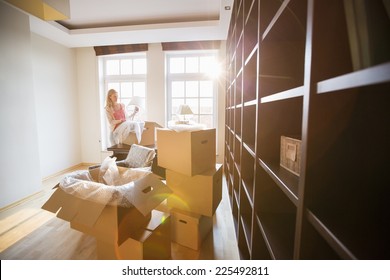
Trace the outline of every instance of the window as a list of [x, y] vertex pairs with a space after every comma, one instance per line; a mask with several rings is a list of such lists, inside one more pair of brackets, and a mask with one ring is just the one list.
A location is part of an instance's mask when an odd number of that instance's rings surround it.
[[[142, 52], [143, 53], [137, 53], [101, 56], [99, 59], [102, 82], [101, 84], [102, 92], [103, 111], [105, 105], [106, 95], [109, 89], [115, 89], [118, 93], [118, 102], [126, 104], [126, 110], [130, 113], [134, 110], [134, 106], [129, 104], [131, 100], [134, 96], [140, 97], [142, 105], [141, 109], [137, 117], [144, 120], [146, 116], [145, 106], [146, 102], [146, 82], [147, 66], [146, 53]], [[102, 148], [104, 149], [111, 143], [108, 140], [110, 136], [110, 132], [108, 127], [105, 112], [102, 113]]]
[[172, 52], [166, 54], [167, 70], [167, 120], [178, 120], [177, 110], [181, 104], [188, 104], [194, 114], [193, 121], [206, 125], [207, 128], [215, 128], [217, 120], [216, 102], [217, 98], [217, 78], [219, 71], [217, 57], [217, 51], [199, 51], [195, 52]]

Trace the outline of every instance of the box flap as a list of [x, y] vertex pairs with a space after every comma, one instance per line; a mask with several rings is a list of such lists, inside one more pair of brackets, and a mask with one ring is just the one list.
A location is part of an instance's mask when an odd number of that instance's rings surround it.
[[168, 213], [162, 212], [157, 210], [153, 210], [151, 219], [147, 225], [146, 224], [146, 229], [153, 231], [159, 226], [165, 222], [170, 216], [170, 214]]
[[41, 208], [50, 212], [55, 213], [62, 207], [63, 203], [66, 199], [67, 194], [64, 192], [59, 188], [57, 188], [51, 196]]
[[69, 194], [66, 194], [66, 196], [62, 202], [63, 205], [61, 209], [57, 215], [57, 217], [67, 221], [71, 221], [77, 214], [79, 210], [80, 205], [83, 201], [81, 199]]
[[145, 216], [148, 214], [169, 196], [172, 192], [157, 176], [151, 173], [144, 177], [134, 182], [134, 186], [131, 190], [129, 199], [136, 208]]

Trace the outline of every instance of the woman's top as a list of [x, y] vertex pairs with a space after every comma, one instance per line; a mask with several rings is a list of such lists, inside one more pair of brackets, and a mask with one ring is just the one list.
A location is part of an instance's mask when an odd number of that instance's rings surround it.
[[106, 107], [106, 112], [107, 118], [111, 128], [111, 131], [114, 131], [120, 124], [126, 120], [126, 114], [125, 105], [122, 103], [120, 103], [120, 106], [118, 110], [116, 110], [113, 108]]

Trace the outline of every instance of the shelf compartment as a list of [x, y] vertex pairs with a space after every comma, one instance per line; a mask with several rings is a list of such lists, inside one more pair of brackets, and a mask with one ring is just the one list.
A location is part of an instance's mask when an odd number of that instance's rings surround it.
[[252, 55], [247, 62], [244, 69], [244, 78], [245, 78], [243, 82], [243, 103], [255, 100], [257, 100], [257, 82], [258, 78], [257, 71], [257, 49], [255, 49]]
[[263, 35], [263, 39], [259, 48], [259, 89], [260, 97], [264, 97], [294, 88], [303, 86], [305, 49], [306, 37], [306, 1], [284, 1], [280, 9], [280, 15], [275, 15], [276, 18], [271, 23]]
[[387, 186], [389, 162], [387, 149], [389, 142], [390, 128], [388, 124], [388, 106], [390, 99], [390, 83], [386, 83], [340, 91], [336, 94], [322, 94], [312, 96], [311, 112], [309, 122], [308, 133], [307, 165], [306, 176], [305, 199], [308, 208], [335, 237], [358, 259], [390, 259], [390, 246], [388, 239], [390, 232], [387, 226], [390, 216], [390, 209], [388, 205], [390, 190]]
[[[278, 11], [276, 12], [268, 25], [261, 35], [261, 41], [269, 40], [284, 41], [286, 40], [291, 41], [298, 41], [305, 40], [306, 34], [307, 3], [307, 1], [303, 0], [284, 0], [279, 6]], [[270, 1], [264, 1], [269, 4]]]
[[257, 156], [267, 163], [276, 166], [280, 164], [280, 140], [281, 136], [289, 136], [295, 138], [301, 139], [302, 127], [303, 97], [297, 97], [276, 102], [264, 103], [265, 104], [260, 103], [258, 111], [257, 138]]
[[236, 107], [234, 110], [234, 130], [235, 134], [241, 137], [241, 111], [242, 113], [241, 107]]
[[[346, 251], [342, 244], [337, 241], [333, 239], [329, 241], [329, 234], [321, 234], [325, 229], [318, 219], [307, 210], [306, 216], [308, 220], [305, 223], [304, 230], [302, 234], [302, 238], [301, 251], [300, 259], [309, 260], [338, 260]], [[352, 256], [344, 256], [344, 259], [352, 259]]]
[[233, 181], [234, 191], [235, 195], [239, 196], [239, 192], [241, 183], [240, 173], [238, 169], [236, 164], [234, 164], [233, 173]]
[[242, 139], [245, 144], [253, 151], [255, 151], [256, 135], [256, 121], [257, 117], [256, 104], [252, 104], [254, 105], [244, 106], [243, 109], [243, 118]]
[[237, 137], [235, 137], [234, 148], [234, 160], [238, 167], [239, 169], [241, 165], [241, 151], [242, 147], [241, 143], [241, 139]]
[[255, 159], [253, 154], [252, 154], [244, 147], [242, 151], [242, 166], [241, 173], [243, 184], [243, 185], [251, 203], [253, 203], [254, 191], [254, 183], [255, 163]]
[[298, 202], [299, 177], [283, 168], [279, 165], [273, 165], [265, 162], [258, 158], [258, 165], [260, 166], [255, 169], [262, 168], [269, 175], [274, 182], [284, 193], [290, 200], [293, 204], [297, 206]]
[[248, 12], [245, 14], [248, 15], [246, 19], [244, 33], [244, 60], [246, 60], [249, 56], [257, 44], [258, 42], [258, 27], [259, 23], [258, 16], [259, 11], [258, 10], [258, 4], [259, 0], [254, 0], [256, 1], [248, 1], [244, 2], [244, 5], [246, 10], [248, 9]]
[[[249, 248], [251, 247], [252, 233], [252, 219], [253, 205], [248, 196], [246, 191], [240, 191], [240, 202], [239, 213], [243, 231], [248, 247]], [[244, 187], [244, 184], [242, 184], [242, 187]]]
[[243, 40], [243, 35], [238, 42], [238, 45], [236, 51], [235, 61], [236, 77], [242, 72], [243, 66], [243, 59], [244, 61], [243, 54], [244, 45]]
[[235, 101], [234, 105], [241, 105], [242, 103], [242, 74], [240, 73], [237, 77], [235, 83]]
[[251, 259], [256, 260], [272, 260], [275, 258], [270, 253], [271, 248], [269, 244], [267, 239], [264, 239], [265, 234], [263, 230], [260, 222], [257, 216], [256, 215], [255, 220], [253, 226], [253, 236], [257, 238], [253, 238], [251, 252], [252, 252]]
[[261, 167], [256, 173], [255, 205], [256, 203], [255, 213], [261, 224], [265, 234], [265, 236], [270, 245], [272, 251], [272, 255], [277, 259], [293, 259], [294, 249], [295, 224], [296, 218], [296, 207], [281, 190], [270, 177]]
[[[311, 212], [307, 210], [306, 213], [306, 217], [309, 223], [306, 230], [305, 236], [302, 240], [311, 244], [307, 246], [303, 245], [303, 258], [311, 258], [311, 259], [315, 256], [315, 252], [309, 251], [310, 247], [314, 243], [322, 243], [322, 247], [326, 247], [326, 250], [321, 250], [334, 254], [329, 254], [331, 257], [328, 259], [339, 259], [337, 258], [346, 259], [356, 259], [356, 257], [337, 239], [315, 215]], [[305, 239], [309, 236], [318, 236], [315, 242]]]
[[[346, 9], [344, 1], [334, 0], [330, 0], [325, 2], [316, 2], [314, 6], [314, 21], [312, 42], [313, 46], [312, 59], [313, 63], [312, 67], [318, 71], [313, 72], [313, 79], [318, 82], [325, 80], [384, 63], [390, 61], [390, 33], [388, 32], [390, 27], [390, 21], [384, 5], [379, 1], [349, 1], [353, 6]], [[356, 9], [360, 9], [360, 3], [363, 3], [364, 7], [363, 16], [359, 17], [358, 13]], [[354, 26], [349, 26], [353, 17], [356, 17]], [[330, 45], [329, 42], [337, 42]]]
[[232, 200], [232, 214], [233, 222], [235, 230], [236, 235], [238, 238], [238, 233], [239, 217], [238, 212], [239, 214], [239, 207], [237, 197], [235, 193], [233, 193]]
[[271, 28], [270, 22], [274, 20], [275, 16], [279, 9], [281, 9], [281, 5], [285, 5], [290, 1], [269, 0], [261, 0], [260, 3], [260, 12], [259, 17], [260, 15], [259, 34], [259, 35], [261, 39], [264, 35], [266, 30]]
[[238, 245], [240, 256], [241, 259], [248, 260], [250, 259], [250, 253], [249, 248], [250, 248], [247, 242], [247, 240], [244, 233], [243, 224], [241, 223], [239, 223], [238, 244]]

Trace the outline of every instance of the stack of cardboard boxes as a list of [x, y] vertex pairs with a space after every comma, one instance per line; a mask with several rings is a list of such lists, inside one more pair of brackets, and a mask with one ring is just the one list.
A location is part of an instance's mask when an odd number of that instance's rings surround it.
[[202, 242], [207, 235], [212, 230], [213, 224], [213, 217], [222, 197], [222, 166], [216, 163], [216, 129], [208, 129], [193, 131], [184, 131], [178, 132], [168, 129], [157, 129], [158, 166], [166, 168], [166, 184], [173, 192], [171, 196], [167, 199], [167, 204], [170, 209], [171, 219], [171, 231], [172, 241], [195, 250], [199, 250]]
[[[171, 193], [164, 183], [154, 174], [150, 174], [134, 182], [134, 186], [132, 189], [132, 200], [134, 207], [123, 207], [116, 205], [106, 204], [77, 196], [66, 192], [57, 185], [53, 194], [41, 208], [54, 213], [57, 213], [57, 217], [70, 222], [71, 227], [82, 232], [96, 237], [97, 243], [97, 255], [98, 259], [134, 259], [138, 260], [147, 259], [171, 259], [171, 235], [170, 214], [156, 210], [156, 207], [162, 203]], [[89, 171], [95, 182], [98, 182], [99, 167]], [[126, 168], [119, 167], [119, 172], [125, 172]]]

